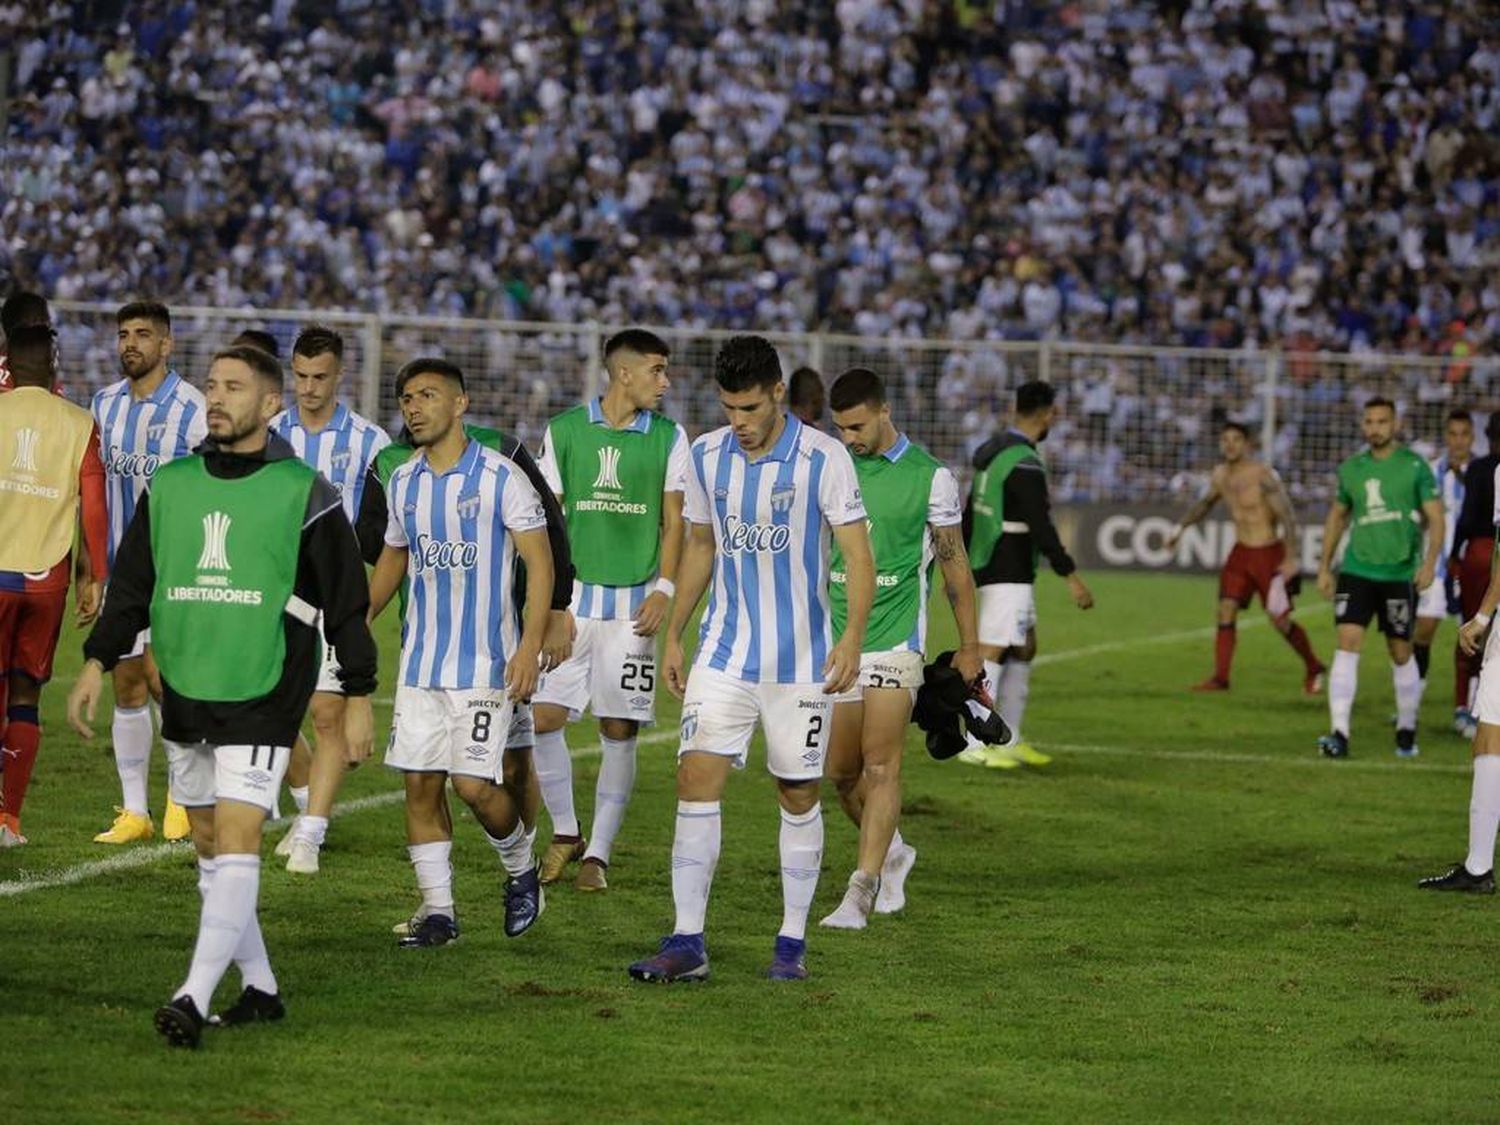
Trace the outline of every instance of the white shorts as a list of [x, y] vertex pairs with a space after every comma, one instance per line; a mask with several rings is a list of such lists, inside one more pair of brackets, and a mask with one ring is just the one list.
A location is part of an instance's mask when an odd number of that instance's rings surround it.
[[1034, 587], [1030, 584], [1001, 583], [979, 586], [978, 591], [978, 639], [981, 644], [1003, 647], [1020, 647], [1026, 644], [1029, 631], [1036, 626]]
[[1500, 725], [1500, 627], [1492, 627], [1485, 645], [1474, 705], [1474, 713], [1478, 722], [1493, 725]]
[[424, 689], [401, 685], [396, 692], [390, 740], [385, 757], [386, 766], [409, 772], [437, 772], [482, 778], [497, 783], [502, 779], [502, 760], [516, 709], [502, 688], [463, 690]]
[[290, 759], [290, 747], [240, 745], [180, 744], [164, 740], [171, 797], [180, 805], [190, 808], [212, 807], [218, 800], [232, 800], [253, 805], [271, 814]]
[[131, 648], [118, 659], [122, 660], [137, 659], [144, 656], [146, 648], [151, 644], [151, 633], [149, 627], [137, 634]]
[[689, 673], [682, 710], [680, 754], [695, 751], [731, 757], [736, 768], [745, 768], [751, 739], [758, 720], [766, 739], [768, 771], [787, 782], [821, 779], [830, 735], [832, 697], [823, 693], [822, 684], [763, 684], [743, 680], [703, 666], [695, 666]]
[[507, 751], [530, 749], [535, 747], [535, 730], [531, 704], [515, 704], [505, 749]]
[[1449, 615], [1445, 583], [1440, 579], [1435, 579], [1431, 585], [1419, 594], [1415, 617], [1440, 619], [1452, 616], [1458, 619], [1459, 615]]
[[577, 633], [571, 657], [560, 666], [542, 675], [532, 701], [568, 708], [570, 720], [576, 721], [590, 705], [596, 718], [626, 719], [645, 724], [653, 722], [656, 669], [655, 638], [636, 636], [632, 620], [577, 619]]
[[922, 653], [908, 650], [886, 650], [878, 652], [866, 652], [861, 655], [859, 675], [856, 686], [849, 691], [831, 698], [837, 703], [860, 702], [866, 689], [907, 688], [913, 693], [922, 685], [925, 659]]

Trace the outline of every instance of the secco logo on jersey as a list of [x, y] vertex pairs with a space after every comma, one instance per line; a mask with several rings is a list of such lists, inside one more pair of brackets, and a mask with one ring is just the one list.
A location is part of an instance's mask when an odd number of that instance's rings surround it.
[[161, 463], [160, 455], [133, 453], [121, 447], [112, 447], [106, 465], [109, 474], [118, 477], [137, 477], [149, 479], [154, 475]]
[[418, 573], [426, 569], [449, 570], [467, 570], [476, 567], [478, 560], [478, 545], [474, 542], [438, 540], [422, 532], [416, 537], [414, 556]]
[[731, 515], [725, 520], [721, 548], [726, 553], [753, 552], [779, 553], [787, 550], [790, 544], [791, 529], [786, 525], [773, 525], [745, 522]]

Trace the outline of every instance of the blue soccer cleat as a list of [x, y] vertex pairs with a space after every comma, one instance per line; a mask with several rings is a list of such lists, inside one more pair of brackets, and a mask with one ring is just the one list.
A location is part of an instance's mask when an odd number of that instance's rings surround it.
[[709, 976], [709, 965], [704, 942], [704, 935], [700, 934], [673, 934], [663, 938], [657, 954], [653, 957], [630, 964], [628, 971], [631, 978], [643, 982], [664, 983], [706, 981]]
[[545, 899], [539, 880], [538, 870], [534, 867], [525, 874], [508, 879], [505, 888], [505, 906], [504, 931], [507, 937], [516, 937], [523, 933], [535, 923], [545, 908]]
[[436, 913], [427, 915], [411, 923], [409, 931], [398, 940], [398, 948], [426, 948], [439, 947], [457, 941], [461, 933], [454, 917]]
[[807, 973], [804, 961], [805, 955], [805, 940], [778, 935], [775, 942], [775, 950], [773, 960], [766, 973], [770, 979], [785, 981], [806, 979]]

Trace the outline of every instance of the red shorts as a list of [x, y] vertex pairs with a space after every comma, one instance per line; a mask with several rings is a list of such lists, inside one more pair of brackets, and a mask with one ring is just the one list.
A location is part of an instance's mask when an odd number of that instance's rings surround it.
[[39, 683], [45, 683], [51, 678], [54, 656], [67, 603], [67, 591], [58, 593], [24, 594], [0, 592], [0, 670], [7, 674], [20, 672]]
[[1254, 548], [1237, 543], [1231, 551], [1221, 572], [1219, 598], [1235, 601], [1242, 609], [1248, 607], [1253, 597], [1258, 594], [1265, 609], [1274, 617], [1280, 617], [1292, 608], [1291, 597], [1278, 571], [1285, 557], [1285, 544], [1280, 541]]
[[1478, 611], [1489, 582], [1495, 542], [1491, 538], [1471, 538], [1466, 544], [1458, 574], [1459, 592], [1462, 615], [1465, 620], [1472, 618]]

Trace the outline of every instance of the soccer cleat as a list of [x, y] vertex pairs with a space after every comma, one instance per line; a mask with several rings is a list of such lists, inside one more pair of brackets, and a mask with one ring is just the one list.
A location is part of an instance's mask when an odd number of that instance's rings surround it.
[[1231, 689], [1229, 683], [1214, 677], [1210, 677], [1192, 686], [1191, 691], [1201, 693], [1227, 692]]
[[408, 918], [392, 926], [392, 933], [403, 936], [413, 933], [418, 928], [425, 917], [424, 908], [419, 907], [418, 911]]
[[118, 845], [149, 840], [155, 835], [154, 826], [149, 816], [131, 812], [116, 806], [117, 816], [109, 829], [96, 835], [92, 840], [96, 843]]
[[1039, 751], [1028, 742], [1019, 741], [1005, 748], [1006, 755], [1024, 765], [1035, 767], [1042, 767], [1052, 763], [1052, 757]]
[[1418, 756], [1420, 752], [1416, 742], [1416, 733], [1414, 729], [1398, 729], [1396, 733], [1396, 743], [1395, 752], [1398, 757], [1411, 758]]
[[251, 1023], [279, 1021], [285, 1016], [285, 1008], [278, 994], [268, 994], [252, 986], [247, 986], [233, 1005], [210, 1020], [218, 1027], [244, 1026]]
[[1477, 732], [1477, 719], [1471, 712], [1464, 708], [1457, 708], [1454, 713], [1453, 726], [1455, 733], [1466, 739], [1472, 739]]
[[1304, 676], [1303, 691], [1305, 696], [1318, 696], [1322, 694], [1325, 686], [1325, 677], [1326, 669], [1321, 666], [1316, 670], [1308, 673]]
[[191, 834], [191, 825], [186, 810], [168, 795], [162, 823], [162, 835], [165, 840], [172, 841], [187, 839]]
[[608, 885], [605, 873], [606, 865], [603, 861], [593, 858], [586, 858], [581, 865], [574, 883], [576, 889], [586, 892], [594, 892], [607, 890]]
[[289, 873], [308, 875], [318, 874], [319, 868], [320, 849], [314, 842], [302, 837], [297, 837], [292, 843], [286, 865], [286, 869]]
[[1320, 737], [1317, 742], [1318, 749], [1324, 757], [1335, 759], [1341, 759], [1349, 757], [1349, 742], [1346, 735], [1338, 731], [1334, 731], [1326, 735]]
[[12, 814], [0, 812], [0, 849], [16, 847], [24, 845], [28, 842], [26, 837], [21, 833], [19, 818]]
[[157, 1009], [153, 1018], [154, 1027], [172, 1046], [194, 1048], [199, 1045], [203, 1028], [206, 1022], [190, 996], [182, 995]]
[[1459, 862], [1444, 874], [1419, 880], [1417, 887], [1430, 890], [1488, 894], [1495, 894], [1495, 884], [1493, 870], [1477, 875], [1470, 873], [1464, 862]]
[[411, 924], [409, 932], [398, 941], [398, 948], [421, 948], [438, 947], [457, 941], [461, 934], [455, 918], [442, 914], [430, 914]]
[[274, 855], [285, 858], [291, 855], [293, 843], [297, 836], [300, 825], [300, 816], [294, 818], [290, 827], [275, 847]]
[[917, 855], [916, 849], [908, 844], [903, 844], [902, 850], [893, 857], [888, 855], [882, 869], [880, 883], [874, 902], [874, 914], [896, 914], [904, 908], [906, 901], [904, 884], [914, 866]]
[[539, 879], [542, 884], [549, 884], [557, 881], [561, 876], [567, 864], [583, 857], [587, 843], [581, 836], [563, 837], [554, 835], [541, 859]]
[[534, 868], [523, 875], [509, 878], [505, 886], [505, 905], [504, 931], [507, 937], [518, 937], [535, 923], [545, 908], [545, 897], [539, 881], [538, 868]]
[[768, 978], [780, 981], [803, 980], [808, 976], [805, 964], [805, 940], [791, 938], [778, 934], [775, 943], [773, 959], [767, 971]]
[[642, 982], [665, 983], [706, 981], [709, 976], [709, 965], [704, 942], [704, 935], [671, 934], [661, 940], [658, 952], [654, 957], [635, 962], [629, 966], [628, 973], [631, 978]]
[[971, 765], [982, 767], [988, 765], [987, 747], [980, 745], [972, 745], [955, 755], [955, 760]]
[[878, 877], [867, 882], [860, 879], [860, 872], [855, 872], [850, 878], [846, 891], [838, 907], [820, 921], [819, 925], [828, 928], [852, 930], [861, 930], [867, 927], [869, 915], [872, 911], [879, 883]]

